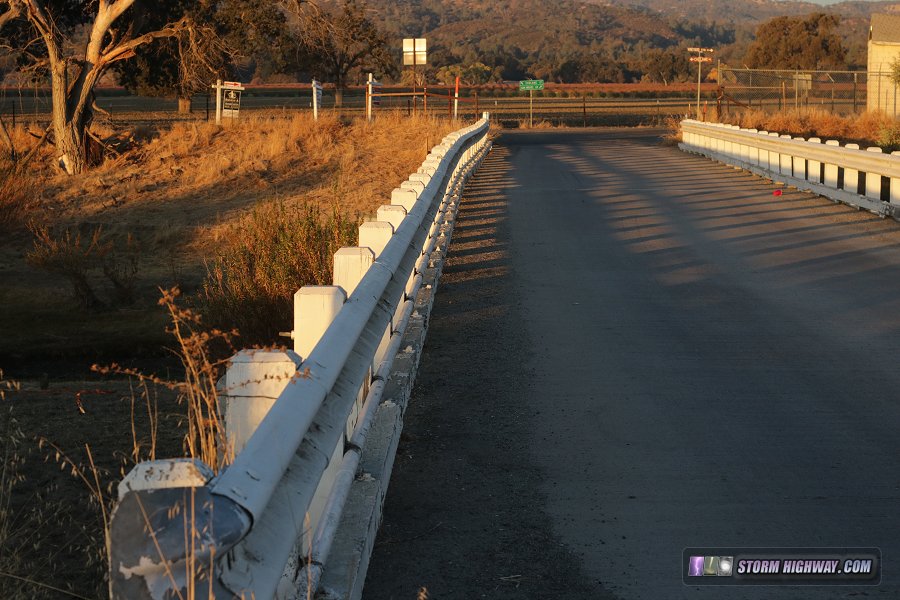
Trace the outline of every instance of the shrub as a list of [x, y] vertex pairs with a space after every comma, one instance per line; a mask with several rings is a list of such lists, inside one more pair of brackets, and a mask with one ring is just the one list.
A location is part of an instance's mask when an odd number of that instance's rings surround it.
[[210, 325], [226, 330], [239, 329], [244, 344], [272, 345], [276, 340], [278, 333], [291, 319], [293, 294], [303, 285], [326, 285], [332, 282], [333, 255], [340, 247], [356, 244], [358, 225], [336, 209], [326, 216], [316, 206], [309, 204], [288, 210], [283, 202], [269, 202], [258, 207], [234, 227], [229, 237], [236, 241], [223, 249], [207, 267], [207, 274], [200, 297], [201, 310]]
[[67, 228], [60, 234], [55, 234], [45, 225], [32, 225], [31, 230], [34, 235], [34, 247], [26, 256], [26, 260], [30, 265], [64, 277], [71, 284], [74, 296], [80, 307], [89, 310], [100, 308], [103, 304], [96, 295], [88, 279], [89, 272], [93, 267], [100, 244], [101, 227], [94, 229], [89, 238], [84, 240], [80, 231], [74, 233]]
[[26, 220], [29, 210], [33, 205], [36, 192], [31, 178], [18, 176], [11, 171], [0, 175], [0, 231], [10, 232], [23, 226]]
[[96, 294], [91, 283], [92, 271], [100, 270], [112, 286], [111, 296], [113, 303], [129, 305], [135, 302], [135, 284], [140, 265], [140, 245], [130, 233], [122, 241], [116, 236], [103, 236], [102, 226], [73, 231], [67, 228], [57, 233], [44, 225], [31, 224], [30, 228], [34, 236], [33, 248], [26, 256], [26, 260], [30, 265], [63, 277], [71, 284], [74, 298], [80, 307], [87, 310], [96, 310], [106, 306]]
[[885, 152], [891, 152], [900, 150], [900, 124], [896, 120], [895, 122], [882, 128], [879, 133], [878, 144]]

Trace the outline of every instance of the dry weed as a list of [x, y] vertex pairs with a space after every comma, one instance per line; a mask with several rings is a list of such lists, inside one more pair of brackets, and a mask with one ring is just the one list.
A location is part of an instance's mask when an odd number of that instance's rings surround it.
[[72, 287], [74, 298], [80, 307], [87, 310], [96, 310], [106, 306], [95, 293], [92, 278], [93, 271], [101, 271], [112, 286], [111, 299], [113, 304], [129, 305], [134, 303], [136, 279], [141, 264], [141, 247], [134, 237], [129, 233], [122, 240], [118, 236], [104, 235], [102, 226], [56, 231], [46, 226], [32, 223], [30, 227], [34, 237], [33, 248], [26, 256], [27, 264], [67, 279]]
[[45, 583], [55, 572], [57, 559], [65, 549], [53, 544], [51, 540], [53, 533], [71, 525], [66, 508], [58, 499], [52, 486], [34, 492], [26, 499], [16, 499], [18, 486], [25, 482], [24, 469], [26, 461], [26, 436], [20, 427], [11, 404], [6, 403], [6, 392], [18, 390], [18, 383], [5, 379], [0, 369], [0, 462], [0, 587], [4, 591], [3, 597], [14, 600], [56, 598], [61, 593], [68, 597], [81, 598], [78, 594]]
[[[22, 227], [27, 221], [30, 212], [36, 204], [35, 199], [37, 191], [32, 178], [20, 176], [10, 170], [0, 174], [0, 231], [8, 234]], [[2, 235], [0, 239], [7, 240], [9, 235]]]
[[83, 237], [81, 232], [66, 229], [61, 233], [55, 233], [45, 225], [33, 225], [30, 228], [34, 236], [34, 247], [27, 255], [26, 260], [29, 265], [60, 276], [68, 280], [72, 287], [74, 297], [79, 306], [87, 310], [94, 310], [104, 305], [96, 295], [89, 280], [89, 273], [93, 268], [95, 259], [100, 248], [101, 228], [95, 228], [88, 237]]
[[238, 329], [244, 345], [273, 345], [277, 340], [278, 332], [291, 322], [293, 294], [304, 285], [329, 285], [332, 280], [333, 255], [340, 247], [355, 245], [357, 237], [357, 220], [348, 218], [335, 207], [330, 214], [323, 214], [316, 206], [308, 204], [288, 209], [283, 202], [271, 202], [261, 205], [234, 226], [228, 238], [235, 241], [224, 246], [208, 266], [208, 272], [200, 298], [201, 310], [210, 325], [224, 329]]
[[682, 142], [682, 135], [679, 118], [670, 116], [665, 118], [663, 124], [667, 131], [662, 137], [664, 145], [674, 146]]
[[[114, 364], [106, 367], [94, 365], [92, 370], [103, 375], [123, 375], [138, 381], [149, 418], [149, 440], [139, 436], [134, 428], [134, 418], [132, 418], [132, 458], [134, 463], [155, 458], [158, 417], [156, 413], [155, 393], [150, 386], [161, 386], [177, 392], [179, 403], [185, 406], [184, 420], [186, 427], [184, 450], [186, 455], [201, 460], [217, 472], [233, 458], [229, 451], [223, 423], [220, 418], [218, 382], [228, 365], [228, 361], [234, 352], [232, 341], [238, 332], [211, 330], [202, 325], [201, 318], [195, 311], [177, 305], [181, 292], [176, 288], [161, 291], [159, 303], [168, 313], [171, 325], [168, 330], [178, 345], [172, 351], [180, 361], [184, 372], [184, 381], [172, 381]], [[132, 416], [136, 402], [132, 391]]]

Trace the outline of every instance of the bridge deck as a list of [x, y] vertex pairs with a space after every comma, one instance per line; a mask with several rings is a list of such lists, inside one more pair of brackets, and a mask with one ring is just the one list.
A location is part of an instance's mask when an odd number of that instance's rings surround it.
[[468, 189], [441, 287], [366, 586], [369, 598], [412, 598], [422, 585], [436, 598], [617, 598], [626, 599], [725, 598], [844, 598], [860, 588], [753, 588], [698, 590], [681, 585], [681, 551], [688, 546], [880, 546], [886, 559], [883, 585], [863, 590], [870, 597], [900, 598], [900, 510], [900, 369], [900, 225], [799, 192], [772, 197], [773, 186], [759, 179], [658, 144], [657, 132], [646, 130], [507, 132]]

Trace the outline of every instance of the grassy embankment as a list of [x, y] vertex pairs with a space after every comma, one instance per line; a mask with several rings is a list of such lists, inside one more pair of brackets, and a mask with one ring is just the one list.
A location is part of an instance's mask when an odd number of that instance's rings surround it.
[[[130, 465], [141, 458], [180, 456], [188, 445], [192, 389], [136, 386], [126, 381], [85, 381], [90, 363], [130, 362], [176, 381], [181, 362], [173, 360], [174, 373], [165, 373], [163, 346], [186, 350], [164, 331], [173, 323], [159, 303], [160, 289], [178, 285], [184, 293], [179, 301], [214, 316], [222, 328], [246, 325], [252, 332], [234, 344], [278, 342], [272, 331], [291, 328], [290, 296], [300, 284], [328, 282], [331, 249], [355, 239], [355, 224], [388, 200], [390, 191], [417, 168], [427, 151], [453, 127], [447, 123], [423, 118], [385, 117], [371, 125], [326, 118], [315, 124], [307, 116], [257, 116], [220, 128], [208, 124], [179, 123], [163, 129], [100, 130], [105, 141], [120, 153], [84, 175], [70, 178], [47, 169], [53, 154], [49, 145], [25, 171], [7, 179], [0, 192], [0, 365], [24, 384], [8, 389], [0, 410], [0, 586], [6, 598], [47, 598], [78, 597], [95, 598], [104, 596], [104, 514], [116, 482]], [[20, 149], [35, 141], [22, 127], [12, 133]], [[236, 312], [254, 315], [242, 322]]]

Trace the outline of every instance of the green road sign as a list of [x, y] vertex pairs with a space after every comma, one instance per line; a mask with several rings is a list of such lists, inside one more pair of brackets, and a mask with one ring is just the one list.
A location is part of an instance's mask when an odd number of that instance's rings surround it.
[[544, 80], [523, 80], [519, 82], [520, 87], [520, 91], [539, 91], [544, 89]]

